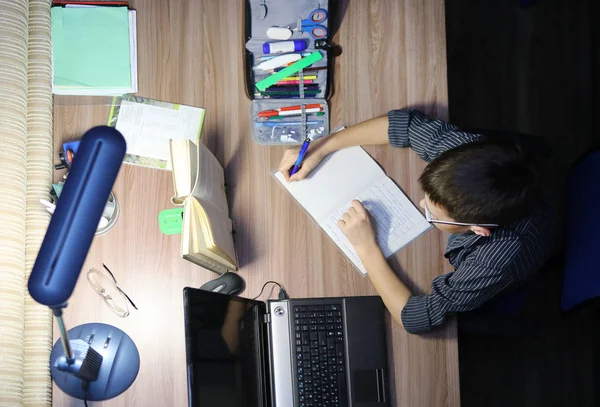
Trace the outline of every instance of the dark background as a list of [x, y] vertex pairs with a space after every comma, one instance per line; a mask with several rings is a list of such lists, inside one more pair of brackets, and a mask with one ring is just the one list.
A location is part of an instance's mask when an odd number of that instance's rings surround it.
[[[584, 153], [599, 143], [600, 54], [598, 25], [600, 2], [596, 0], [446, 0], [446, 17], [450, 121], [461, 127], [518, 131], [541, 136], [554, 148], [552, 164], [547, 173], [548, 180], [556, 186], [559, 217], [562, 209], [562, 191], [568, 168]], [[598, 307], [592, 307], [567, 315], [561, 314], [559, 306], [562, 275], [561, 243], [559, 238], [557, 253], [532, 282], [523, 310], [517, 318], [492, 318], [476, 323], [459, 317], [459, 338], [461, 397], [463, 407], [522, 406], [600, 406], [600, 400], [600, 336]], [[600, 216], [600, 211], [590, 217]]]

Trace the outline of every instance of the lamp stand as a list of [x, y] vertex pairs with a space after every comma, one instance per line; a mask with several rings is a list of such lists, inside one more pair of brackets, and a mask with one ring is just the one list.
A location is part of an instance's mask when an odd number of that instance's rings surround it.
[[[140, 359], [138, 350], [132, 339], [125, 333], [117, 327], [101, 323], [90, 323], [77, 326], [65, 333], [62, 317], [58, 320], [61, 331], [61, 339], [56, 342], [50, 356], [50, 362], [51, 374], [55, 383], [64, 392], [75, 398], [96, 401], [106, 400], [117, 396], [129, 388], [134, 381], [139, 371]], [[70, 373], [59, 370], [57, 366], [59, 359], [66, 356], [72, 358], [70, 340], [82, 340], [102, 356], [102, 362], [96, 380], [87, 382], [76, 377]]]

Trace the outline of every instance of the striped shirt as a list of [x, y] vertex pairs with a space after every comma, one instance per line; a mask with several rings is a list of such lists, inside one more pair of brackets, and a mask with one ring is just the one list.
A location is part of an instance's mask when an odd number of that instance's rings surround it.
[[[454, 271], [436, 278], [432, 281], [430, 294], [412, 296], [402, 311], [401, 316], [404, 327], [410, 333], [426, 332], [444, 324], [448, 315], [475, 309], [507, 288], [516, 286], [542, 266], [554, 247], [555, 223], [552, 207], [549, 200], [543, 202], [528, 216], [510, 224], [495, 228], [489, 238], [470, 233], [450, 236], [445, 256], [453, 267]], [[430, 162], [443, 152], [463, 144], [483, 139], [485, 136], [461, 131], [454, 126], [439, 120], [432, 119], [417, 110], [393, 110], [388, 113], [389, 125], [388, 135], [390, 143], [397, 147], [410, 147], [425, 161]]]

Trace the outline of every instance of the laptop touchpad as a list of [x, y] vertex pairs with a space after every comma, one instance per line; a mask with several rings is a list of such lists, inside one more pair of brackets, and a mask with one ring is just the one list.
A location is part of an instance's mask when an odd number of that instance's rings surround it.
[[371, 369], [369, 370], [356, 370], [352, 372], [354, 400], [357, 403], [378, 403], [385, 402], [385, 393], [382, 380], [382, 371], [378, 369]]

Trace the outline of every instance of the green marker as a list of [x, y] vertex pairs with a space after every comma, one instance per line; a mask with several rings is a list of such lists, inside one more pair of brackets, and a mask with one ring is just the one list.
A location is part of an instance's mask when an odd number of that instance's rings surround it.
[[315, 63], [323, 58], [321, 52], [316, 51], [304, 58], [303, 58], [289, 66], [279, 71], [256, 83], [256, 87], [259, 91], [263, 91], [267, 88], [288, 77]]

